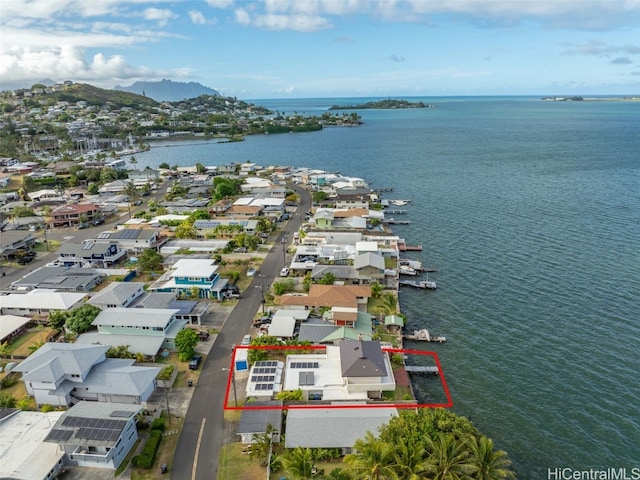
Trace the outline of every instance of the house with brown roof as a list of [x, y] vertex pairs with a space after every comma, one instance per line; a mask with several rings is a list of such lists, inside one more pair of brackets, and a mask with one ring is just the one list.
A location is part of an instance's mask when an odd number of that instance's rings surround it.
[[89, 221], [100, 216], [101, 210], [99, 206], [95, 204], [71, 204], [67, 205], [62, 205], [51, 212], [49, 224], [52, 228], [61, 227], [71, 227], [76, 226], [83, 221]]
[[290, 309], [309, 309], [325, 307], [329, 307], [333, 315], [334, 324], [338, 325], [353, 326], [357, 319], [357, 311], [366, 312], [368, 298], [371, 297], [371, 287], [363, 285], [327, 285], [311, 284], [308, 295], [292, 294], [283, 295], [280, 300], [280, 304], [285, 308]]

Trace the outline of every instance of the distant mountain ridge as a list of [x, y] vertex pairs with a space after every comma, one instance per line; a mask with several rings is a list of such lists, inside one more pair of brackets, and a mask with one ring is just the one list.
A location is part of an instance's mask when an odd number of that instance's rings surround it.
[[138, 81], [129, 86], [115, 86], [113, 90], [119, 90], [146, 96], [152, 98], [157, 101], [179, 101], [197, 97], [201, 95], [214, 95], [219, 96], [220, 92], [196, 82], [177, 82], [166, 79], [159, 81]]

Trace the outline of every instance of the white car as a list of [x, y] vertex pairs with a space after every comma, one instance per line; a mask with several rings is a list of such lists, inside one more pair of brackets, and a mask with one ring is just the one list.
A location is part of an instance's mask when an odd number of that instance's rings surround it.
[[241, 342], [241, 346], [249, 346], [251, 343], [252, 339], [251, 335], [248, 334], [243, 337]]
[[247, 277], [253, 277], [255, 275], [256, 271], [256, 269], [254, 268], [249, 268], [246, 273]]
[[280, 272], [280, 276], [285, 277], [287, 277], [289, 274], [289, 268], [287, 267], [283, 267]]

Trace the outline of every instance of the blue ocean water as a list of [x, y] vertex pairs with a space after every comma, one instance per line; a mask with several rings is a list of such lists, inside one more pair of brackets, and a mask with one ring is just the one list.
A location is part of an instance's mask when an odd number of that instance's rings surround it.
[[[247, 137], [245, 142], [220, 144], [212, 142], [157, 143], [151, 151], [135, 155], [139, 166], [168, 164], [189, 165], [252, 161], [264, 165], [309, 166], [365, 178], [374, 188], [393, 187], [387, 198], [411, 199], [405, 218], [413, 223], [393, 228], [411, 244], [422, 244], [425, 250], [407, 255], [439, 270], [429, 277], [439, 283], [436, 291], [401, 290], [401, 307], [409, 318], [409, 328], [425, 327], [448, 338], [447, 344], [431, 346], [439, 354], [457, 413], [467, 416], [510, 455], [521, 479], [547, 479], [547, 468], [597, 469], [640, 466], [640, 211], [640, 102], [545, 102], [533, 97], [454, 97], [419, 99], [437, 108], [408, 110], [362, 110], [363, 126], [327, 128], [320, 132]], [[317, 114], [332, 105], [361, 103], [370, 99], [300, 99], [254, 101], [281, 112]], [[416, 380], [420, 393], [437, 396], [428, 380]]]

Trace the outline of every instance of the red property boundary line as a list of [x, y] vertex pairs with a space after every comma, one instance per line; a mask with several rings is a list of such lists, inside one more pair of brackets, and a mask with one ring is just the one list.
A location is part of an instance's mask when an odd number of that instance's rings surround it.
[[233, 384], [235, 373], [235, 362], [237, 350], [242, 349], [275, 350], [297, 350], [313, 352], [320, 350], [326, 350], [326, 346], [234, 346], [227, 380], [224, 406], [224, 410], [236, 411], [251, 410], [277, 410], [310, 409], [345, 409], [390, 408], [405, 409], [428, 408], [453, 408], [453, 401], [446, 380], [439, 358], [436, 352], [432, 351], [427, 351], [403, 349], [383, 348], [383, 351], [393, 354], [393, 353], [429, 356], [433, 358], [437, 368], [442, 388], [445, 394], [447, 401], [446, 403], [429, 403], [425, 404], [411, 403], [393, 403], [358, 405], [300, 405], [272, 406], [252, 406], [248, 403], [243, 406], [233, 406], [229, 404], [230, 394]]

